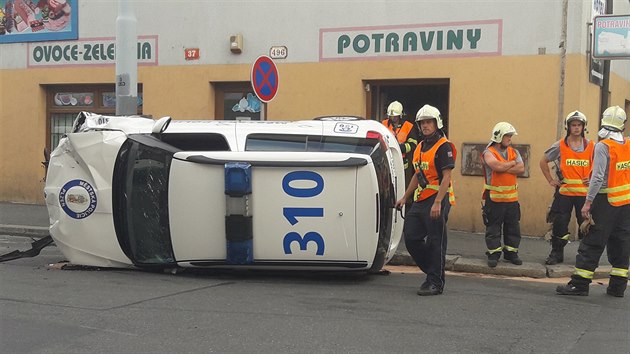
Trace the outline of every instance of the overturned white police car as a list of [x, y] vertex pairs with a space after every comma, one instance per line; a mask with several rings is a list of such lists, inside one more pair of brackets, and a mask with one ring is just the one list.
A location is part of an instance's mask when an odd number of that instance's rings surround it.
[[395, 202], [404, 192], [403, 166], [398, 143], [388, 130], [377, 121], [363, 120], [325, 119], [302, 121], [171, 121], [168, 117], [157, 120], [139, 117], [111, 117], [81, 112], [75, 121], [71, 132], [66, 135], [51, 154], [45, 189], [46, 201], [50, 217], [50, 233], [56, 244], [71, 263], [91, 266], [157, 268], [188, 267], [256, 267], [286, 269], [379, 270], [394, 254], [402, 235], [402, 217], [396, 213]]

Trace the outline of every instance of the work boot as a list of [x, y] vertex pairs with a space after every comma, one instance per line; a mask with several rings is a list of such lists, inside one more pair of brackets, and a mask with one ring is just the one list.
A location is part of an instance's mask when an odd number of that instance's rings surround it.
[[561, 295], [571, 295], [584, 296], [588, 296], [589, 290], [588, 286], [586, 287], [577, 287], [574, 285], [570, 283], [567, 284], [563, 286], [559, 286], [556, 288], [556, 292]]
[[425, 288], [423, 290], [422, 286], [416, 293], [420, 296], [429, 296], [438, 295], [442, 294], [443, 290], [439, 288], [435, 285], [434, 284], [430, 284]]
[[497, 266], [499, 258], [500, 258], [500, 253], [492, 253], [486, 252], [488, 259], [487, 263], [489, 267], [494, 268]]
[[606, 290], [606, 294], [611, 296], [618, 297], [624, 297], [624, 291], [622, 290], [611, 288], [609, 285]]
[[606, 294], [616, 297], [624, 297], [624, 293], [628, 282], [626, 278], [623, 278], [615, 276], [611, 276], [609, 282], [609, 284], [606, 290]]
[[515, 265], [522, 265], [523, 262], [522, 261], [519, 257], [517, 252], [506, 251], [505, 253], [504, 251], [504, 259], [510, 262]]
[[554, 265], [559, 263], [563, 263], [563, 250], [552, 249], [552, 250], [547, 258], [545, 262], [546, 265]]

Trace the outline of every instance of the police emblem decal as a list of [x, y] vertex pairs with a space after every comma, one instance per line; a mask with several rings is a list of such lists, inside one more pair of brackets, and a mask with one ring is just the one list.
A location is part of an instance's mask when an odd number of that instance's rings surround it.
[[95, 211], [97, 204], [97, 199], [96, 192], [92, 186], [88, 182], [78, 179], [67, 182], [61, 189], [59, 195], [59, 204], [67, 215], [75, 219], [82, 219], [88, 217]]

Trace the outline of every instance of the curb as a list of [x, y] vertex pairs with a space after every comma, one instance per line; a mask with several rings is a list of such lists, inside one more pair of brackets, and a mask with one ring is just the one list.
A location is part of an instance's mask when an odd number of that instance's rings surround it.
[[[459, 272], [488, 274], [515, 277], [546, 278], [565, 278], [570, 277], [573, 273], [574, 269], [574, 265], [546, 265], [530, 262], [525, 262], [519, 266], [514, 265], [506, 261], [502, 261], [494, 268], [488, 267], [486, 259], [466, 258], [456, 255], [446, 255], [446, 259], [445, 270]], [[404, 251], [397, 251], [388, 264], [395, 265], [416, 266], [416, 265], [409, 253]], [[611, 268], [610, 266], [599, 266], [595, 273], [593, 279], [597, 279], [608, 278]]]
[[15, 236], [34, 237], [45, 237], [49, 235], [49, 228], [47, 227], [30, 226], [14, 225], [0, 224], [0, 234]]

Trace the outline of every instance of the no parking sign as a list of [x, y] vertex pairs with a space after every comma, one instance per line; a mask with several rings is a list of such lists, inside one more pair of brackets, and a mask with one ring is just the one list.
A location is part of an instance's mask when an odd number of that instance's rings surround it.
[[266, 103], [271, 101], [275, 96], [278, 90], [279, 80], [277, 67], [270, 57], [263, 55], [258, 57], [252, 66], [251, 75], [251, 82], [254, 92], [261, 101]]

